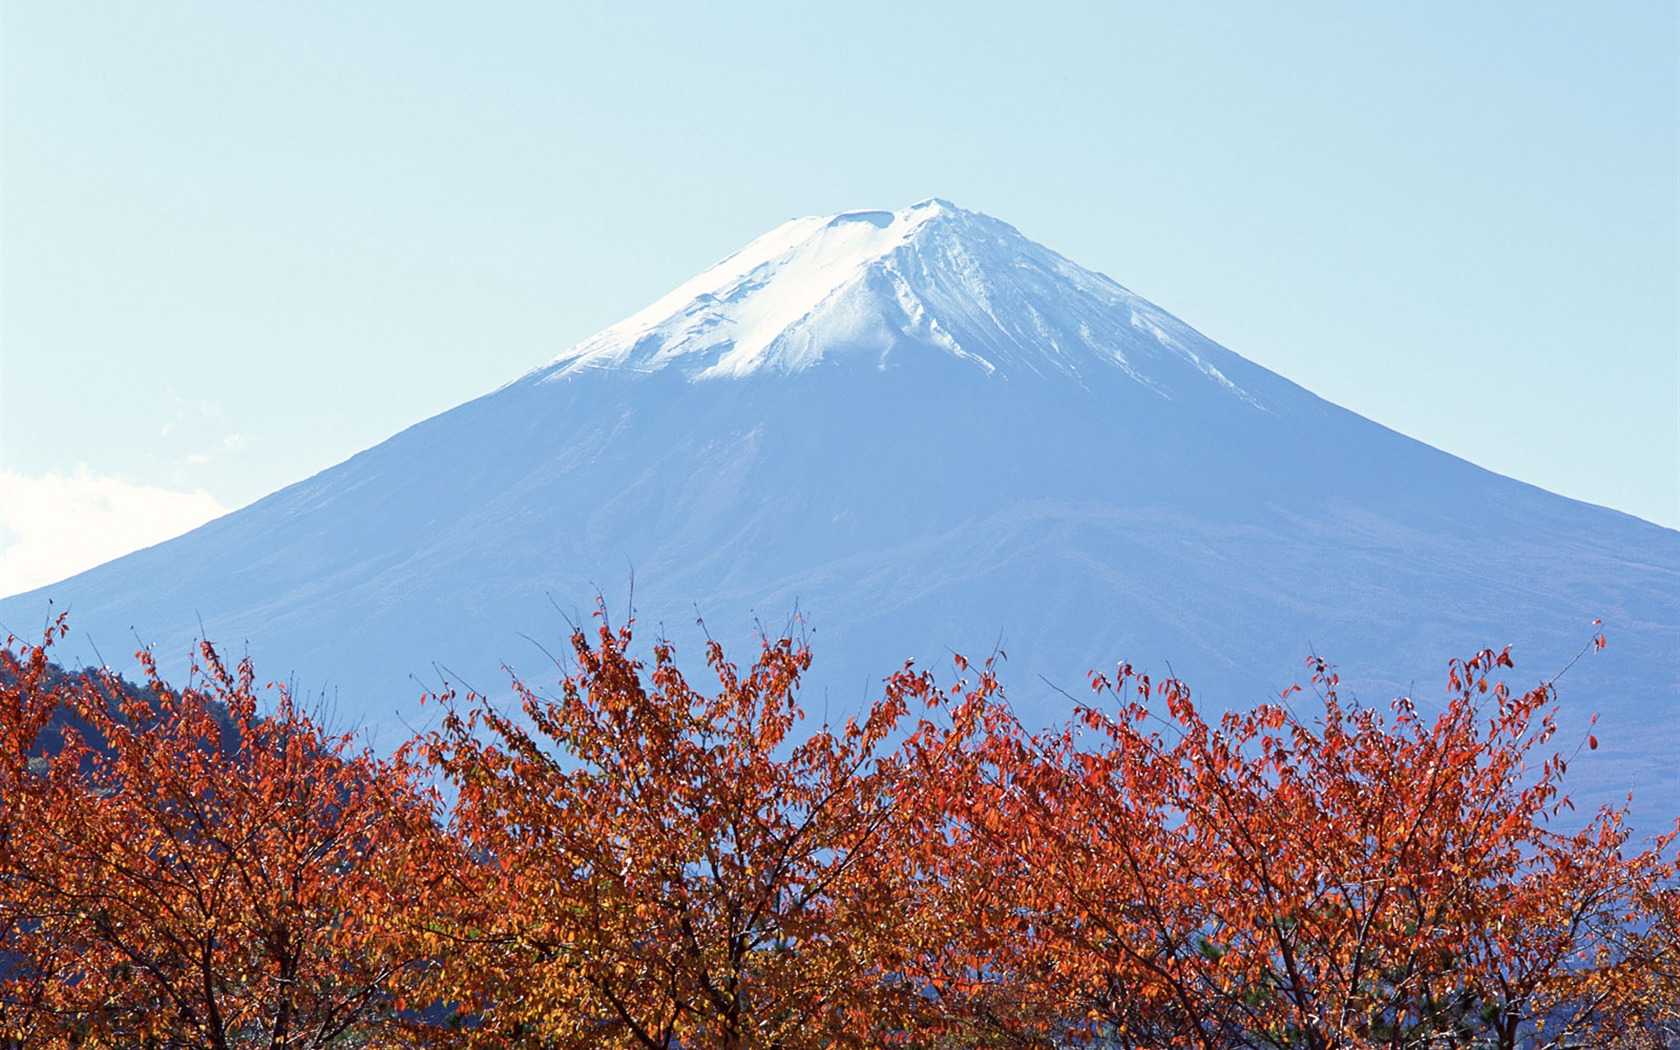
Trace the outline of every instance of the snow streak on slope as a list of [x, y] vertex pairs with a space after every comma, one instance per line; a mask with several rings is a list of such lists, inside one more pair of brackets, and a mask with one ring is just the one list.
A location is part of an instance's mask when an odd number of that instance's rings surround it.
[[1024, 237], [1007, 224], [933, 198], [898, 212], [862, 211], [788, 221], [636, 314], [560, 355], [543, 372], [554, 379], [591, 369], [612, 368], [646, 372], [674, 368], [693, 379], [741, 378], [760, 373], [795, 373], [847, 359], [862, 359], [884, 370], [908, 347], [931, 348], [989, 373], [1081, 376], [1083, 371], [1105, 363], [1117, 366], [1138, 382], [1171, 396], [1152, 373], [1166, 360], [1187, 366], [1242, 397], [1250, 397], [1190, 346], [1207, 341], [1183, 323], [1101, 274], [1088, 271]]

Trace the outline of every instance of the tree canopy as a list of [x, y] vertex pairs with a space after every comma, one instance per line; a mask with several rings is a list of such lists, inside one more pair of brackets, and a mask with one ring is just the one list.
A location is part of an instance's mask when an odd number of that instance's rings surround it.
[[842, 724], [808, 724], [798, 692], [811, 652], [794, 638], [764, 639], [751, 667], [737, 666], [711, 641], [697, 685], [666, 641], [639, 658], [631, 626], [610, 627], [605, 617], [570, 638], [576, 668], [546, 689], [514, 681], [515, 710], [444, 691], [439, 725], [383, 759], [317, 723], [288, 694], [204, 645], [185, 686], [164, 683], [146, 652], [139, 688], [102, 671], [65, 673], [49, 661], [53, 637], [0, 649], [0, 1029], [5, 1046], [324, 1047], [426, 1046], [791, 1048], [877, 1045], [1349, 1050], [1354, 1048], [1672, 1046], [1680, 1039], [1680, 907], [1672, 831], [1636, 843], [1620, 810], [1567, 815], [1564, 775], [1597, 741], [1558, 742], [1554, 685], [1507, 689], [1508, 650], [1451, 661], [1442, 699], [1367, 707], [1343, 698], [1333, 667], [1313, 659], [1306, 687], [1242, 710], [1206, 714], [1185, 684], [1117, 667], [1059, 727], [1023, 727], [990, 668], [957, 658], [945, 678], [907, 666], [884, 681], [879, 699]]

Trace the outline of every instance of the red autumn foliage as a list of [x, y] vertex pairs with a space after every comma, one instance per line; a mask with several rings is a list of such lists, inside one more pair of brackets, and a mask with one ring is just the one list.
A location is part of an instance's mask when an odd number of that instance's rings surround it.
[[649, 1048], [872, 1045], [909, 1022], [921, 1001], [891, 961], [907, 898], [893, 862], [900, 843], [896, 795], [902, 761], [883, 746], [905, 712], [903, 692], [893, 688], [860, 719], [793, 736], [803, 714], [795, 693], [810, 653], [787, 639], [765, 643], [755, 665], [744, 671], [727, 662], [715, 641], [706, 647], [716, 691], [698, 691], [677, 668], [670, 644], [656, 644], [651, 668], [630, 655], [630, 629], [611, 630], [603, 620], [593, 639], [580, 629], [571, 638], [578, 669], [550, 696], [514, 682], [524, 719], [445, 693], [443, 726], [418, 745], [458, 794], [449, 829], [459, 847], [450, 892], [435, 900], [428, 949], [441, 960], [432, 995], [456, 999], [471, 1016], [465, 1039], [474, 1046]]
[[[1671, 833], [1639, 847], [1616, 809], [1584, 821], [1566, 814], [1550, 684], [1515, 694], [1494, 680], [1512, 661], [1491, 649], [1449, 666], [1447, 697], [1426, 709], [1403, 699], [1380, 711], [1343, 700], [1334, 670], [1314, 660], [1313, 689], [1209, 720], [1179, 681], [1154, 682], [1123, 664], [1065, 726], [1031, 733], [1012, 716], [992, 669], [957, 659], [954, 683], [905, 668], [858, 720], [806, 729], [797, 692], [811, 655], [792, 639], [768, 640], [745, 671], [708, 644], [709, 687], [693, 686], [664, 642], [642, 663], [628, 628], [608, 628], [573, 635], [576, 670], [548, 694], [514, 683], [520, 714], [445, 693], [441, 726], [384, 761], [323, 730], [280, 689], [265, 707], [248, 662], [230, 668], [206, 645], [187, 688], [171, 689], [145, 658], [145, 685], [55, 671], [45, 643], [0, 653], [0, 1046], [308, 1047], [441, 1045], [559, 1047], [1067, 1046], [1243, 1048], [1672, 1047], [1680, 1030], [1680, 903]], [[438, 776], [453, 792], [448, 810], [420, 784]]]
[[958, 710], [952, 735], [967, 758], [944, 803], [953, 834], [944, 855], [966, 933], [944, 965], [947, 977], [992, 1029], [1026, 1046], [1076, 1038], [1122, 1047], [1488, 1047], [1604, 1045], [1630, 1030], [1673, 1022], [1676, 1002], [1653, 994], [1628, 942], [1650, 921], [1649, 889], [1674, 873], [1664, 854], [1674, 834], [1635, 852], [1619, 811], [1605, 810], [1579, 830], [1553, 830], [1565, 762], [1543, 752], [1553, 735], [1555, 697], [1549, 685], [1518, 695], [1487, 679], [1509, 655], [1485, 651], [1449, 669], [1451, 695], [1432, 717], [1401, 699], [1387, 715], [1341, 701], [1334, 671], [1315, 660], [1316, 702], [1272, 703], [1207, 722], [1179, 681], [1155, 682], [1123, 665], [1115, 677], [1092, 680], [1100, 701], [1059, 732], [1033, 735], [991, 710], [992, 727], [973, 733], [974, 712]]
[[[259, 691], [248, 661], [231, 668], [206, 644], [189, 686], [175, 691], [159, 679], [148, 654], [142, 654], [147, 686], [136, 691], [106, 675], [49, 676], [44, 645], [5, 651], [0, 702], [4, 844], [0, 883], [5, 888], [7, 969], [0, 999], [7, 1039], [15, 1046], [155, 1046], [218, 1049], [256, 1044], [292, 1048], [386, 1044], [380, 1023], [392, 1012], [388, 978], [413, 961], [397, 952], [390, 921], [413, 903], [419, 880], [407, 869], [409, 833], [430, 823], [411, 768], [353, 751], [349, 736], [328, 737], [281, 689], [271, 712], [259, 714]], [[41, 741], [38, 734], [61, 706], [73, 716], [57, 740]]]

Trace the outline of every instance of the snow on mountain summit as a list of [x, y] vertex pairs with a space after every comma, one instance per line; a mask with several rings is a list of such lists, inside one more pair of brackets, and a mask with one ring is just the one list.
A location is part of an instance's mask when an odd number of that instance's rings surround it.
[[466, 687], [494, 690], [513, 667], [534, 683], [553, 669], [540, 639], [586, 620], [595, 595], [631, 595], [628, 614], [693, 655], [713, 636], [734, 656], [754, 651], [764, 623], [794, 615], [818, 654], [806, 687], [840, 714], [905, 665], [947, 668], [949, 653], [1006, 652], [1011, 704], [1035, 726], [1068, 717], [1066, 685], [1122, 659], [1182, 677], [1209, 703], [1250, 704], [1298, 680], [1306, 651], [1337, 659], [1345, 689], [1374, 703], [1426, 690], [1449, 654], [1515, 642], [1522, 683], [1569, 665], [1600, 618], [1616, 644], [1571, 670], [1557, 740], [1582, 739], [1594, 710], [1603, 744], [1575, 781], [1583, 813], [1637, 790], [1650, 815], [1680, 813], [1680, 534], [1496, 476], [1340, 408], [1222, 347], [1141, 297], [985, 216], [934, 199], [897, 212], [866, 211], [788, 221], [637, 314], [499, 389], [409, 427], [381, 444], [179, 538], [0, 603], [0, 624], [43, 623], [56, 607], [76, 610], [65, 656], [96, 663], [138, 638], [180, 675], [200, 636], [249, 653], [266, 675], [293, 676], [356, 723], [400, 742], [429, 716], [413, 699], [442, 673]]
[[932, 350], [990, 373], [1080, 376], [1094, 366], [1118, 367], [1140, 383], [1166, 394], [1170, 373], [1186, 367], [1247, 400], [1253, 399], [1221, 371], [1243, 363], [1174, 317], [1101, 274], [1085, 269], [1027, 238], [1007, 223], [931, 198], [896, 212], [858, 211], [789, 220], [637, 313], [563, 353], [537, 372], [544, 378], [558, 378], [598, 368], [651, 372], [675, 367], [693, 381], [804, 371], [820, 364], [864, 363], [887, 370], [899, 355]]

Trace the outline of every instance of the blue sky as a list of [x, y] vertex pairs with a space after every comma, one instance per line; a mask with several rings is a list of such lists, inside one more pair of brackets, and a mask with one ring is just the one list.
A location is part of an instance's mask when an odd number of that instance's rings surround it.
[[498, 386], [641, 306], [787, 217], [943, 197], [1001, 218], [1080, 263], [1107, 273], [1238, 352], [1351, 409], [1472, 461], [1561, 493], [1680, 527], [1680, 78], [1680, 10], [1672, 4], [1065, 4], [1030, 13], [1018, 4], [797, 4], [609, 5], [389, 3], [267, 5], [10, 0], [0, 22], [0, 594], [45, 583], [312, 474], [420, 419]]

